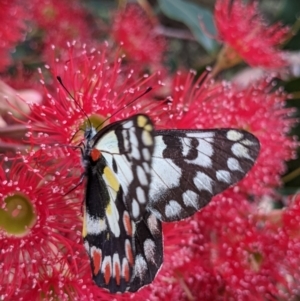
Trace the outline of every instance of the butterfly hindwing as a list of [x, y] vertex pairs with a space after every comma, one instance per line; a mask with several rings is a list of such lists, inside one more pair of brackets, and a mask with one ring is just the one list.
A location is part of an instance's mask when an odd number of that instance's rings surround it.
[[136, 291], [153, 280], [162, 263], [162, 240], [161, 225], [154, 215], [148, 213], [145, 208], [148, 202], [148, 197], [151, 178], [150, 179], [151, 160], [154, 147], [153, 126], [149, 118], [144, 115], [137, 115], [125, 120], [114, 123], [106, 127], [90, 139], [87, 139], [87, 145], [84, 157], [87, 177], [83, 233], [84, 244], [90, 258], [93, 278], [97, 285], [107, 289], [112, 293], [130, 291]]
[[156, 218], [154, 214], [150, 213], [146, 213], [142, 220], [141, 220], [136, 224], [135, 239], [135, 251], [136, 249], [135, 262], [133, 276], [128, 291], [134, 292], [153, 281], [156, 275], [162, 264], [163, 260], [163, 246], [162, 229], [161, 222]]
[[[124, 292], [127, 288], [130, 282], [132, 276], [134, 263], [134, 234], [132, 228], [132, 222], [122, 200], [123, 190], [107, 165], [103, 157], [98, 160], [94, 164], [87, 168], [88, 176], [86, 191], [86, 199], [84, 211], [84, 222], [83, 237], [85, 246], [90, 258], [93, 278], [97, 285], [107, 289], [111, 292]], [[114, 183], [111, 188], [108, 185], [108, 179]]]
[[206, 205], [211, 199], [215, 195], [226, 189], [242, 179], [254, 164], [259, 152], [259, 143], [256, 137], [246, 131], [231, 129], [218, 129], [214, 130], [170, 130], [156, 131], [155, 138], [155, 149], [153, 154], [152, 167], [152, 179], [150, 191], [150, 199], [148, 207], [159, 219], [166, 222], [177, 221], [192, 215]]

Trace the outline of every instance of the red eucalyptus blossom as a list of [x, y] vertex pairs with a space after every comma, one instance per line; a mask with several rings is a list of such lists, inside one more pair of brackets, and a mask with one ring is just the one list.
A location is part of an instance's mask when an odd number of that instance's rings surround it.
[[88, 15], [81, 3], [77, 0], [68, 1], [64, 0], [32, 0], [29, 4], [32, 26], [34, 26], [36, 30], [40, 32], [40, 39], [36, 45], [43, 55], [45, 60], [46, 58], [49, 63], [49, 55], [52, 55], [52, 45], [56, 45], [56, 55], [65, 53], [67, 42], [71, 42], [75, 40], [82, 44], [86, 43], [91, 44], [92, 42], [92, 35], [91, 26], [88, 21], [89, 20]]
[[286, 37], [289, 30], [289, 27], [284, 27], [279, 23], [268, 25], [263, 18], [258, 8], [258, 1], [249, 1], [245, 3], [241, 0], [218, 0], [215, 5], [215, 14], [214, 14], [216, 26], [221, 40], [226, 46], [221, 53], [219, 58], [222, 64], [232, 65], [242, 59], [252, 66], [259, 66], [267, 68], [277, 68], [286, 65], [283, 51], [277, 49]]
[[[279, 223], [272, 224], [272, 215], [261, 217], [259, 212], [243, 195], [229, 192], [222, 196], [217, 196], [213, 202], [192, 218], [182, 222], [176, 227], [165, 232], [165, 258], [162, 270], [157, 279], [152, 285], [151, 300], [245, 300], [277, 300], [281, 298], [285, 300], [291, 295], [291, 286], [290, 279], [299, 274], [299, 268], [288, 263], [290, 262], [299, 263], [295, 252], [299, 250], [293, 239]], [[295, 219], [297, 214], [292, 214]], [[173, 225], [167, 225], [169, 229]]]
[[70, 95], [66, 91], [56, 79], [54, 85], [56, 89], [55, 93], [50, 93], [45, 84], [44, 80], [41, 81], [45, 88], [45, 100], [43, 104], [33, 104], [30, 119], [31, 120], [30, 129], [39, 135], [32, 135], [30, 138], [33, 143], [54, 144], [74, 144], [78, 143], [78, 135], [82, 137], [83, 131], [87, 126], [102, 127], [104, 122], [112, 122], [116, 120], [123, 119], [141, 111], [146, 113], [160, 106], [161, 102], [158, 101], [152, 102], [148, 100], [152, 92], [147, 93], [141, 100], [133, 101], [148, 89], [150, 86], [154, 88], [161, 85], [158, 74], [151, 76], [145, 75], [141, 77], [135, 74], [133, 69], [125, 74], [121, 72], [122, 68], [122, 59], [118, 53], [111, 59], [104, 47], [102, 51], [95, 51], [88, 54], [84, 49], [78, 57], [74, 56], [72, 52], [75, 49], [71, 45], [69, 49], [70, 56], [68, 61], [64, 62], [57, 62], [51, 66], [50, 70], [55, 76], [59, 76]]
[[[72, 99], [60, 85], [55, 93], [46, 92], [47, 98], [45, 104], [32, 106], [31, 125], [32, 135], [29, 139], [35, 143], [43, 143], [48, 156], [56, 158], [53, 143], [66, 145], [68, 150], [63, 163], [50, 164], [59, 170], [64, 169], [70, 171], [73, 177], [73, 188], [81, 173], [80, 151], [70, 149], [71, 144], [76, 147], [82, 137], [80, 128], [84, 129], [90, 121], [96, 126], [108, 116], [112, 116], [107, 122], [127, 117], [138, 112], [148, 113], [159, 128], [214, 128], [229, 127], [246, 129], [257, 135], [262, 145], [261, 155], [256, 166], [241, 183], [216, 197], [212, 204], [192, 218], [178, 223], [173, 223], [164, 227], [165, 239], [165, 263], [157, 279], [148, 287], [142, 289], [135, 294], [116, 296], [116, 300], [128, 300], [132, 298], [144, 298], [148, 296], [152, 300], [159, 300], [168, 298], [182, 300], [193, 298], [197, 300], [212, 300], [223, 297], [249, 300], [252, 291], [256, 294], [262, 293], [269, 297], [273, 294], [280, 296], [284, 295], [278, 288], [277, 284], [269, 285], [265, 273], [272, 273], [276, 284], [283, 276], [272, 263], [272, 259], [281, 257], [280, 250], [270, 248], [273, 244], [277, 244], [280, 237], [262, 233], [257, 227], [256, 221], [251, 219], [254, 210], [249, 203], [249, 195], [260, 195], [271, 192], [270, 186], [278, 185], [279, 174], [284, 170], [284, 160], [292, 157], [296, 144], [286, 135], [295, 120], [286, 118], [293, 110], [283, 108], [286, 95], [280, 91], [270, 92], [270, 83], [266, 80], [242, 90], [234, 86], [223, 83], [202, 83], [202, 77], [194, 84], [194, 75], [190, 74], [183, 78], [179, 75], [175, 78], [172, 96], [169, 103], [158, 103], [148, 94], [138, 102], [130, 103], [142, 90], [141, 86], [147, 86], [154, 82], [154, 78], [135, 79], [134, 73], [127, 75], [121, 74], [122, 62], [118, 59], [110, 62], [105, 51], [87, 54], [75, 58], [71, 55], [69, 61], [63, 64], [59, 62], [52, 66], [53, 74], [60, 75], [73, 96]], [[278, 149], [273, 157], [268, 154], [274, 148]], [[46, 147], [47, 143], [52, 144], [51, 148]], [[207, 285], [199, 291], [201, 285]], [[74, 261], [79, 258], [73, 255]], [[167, 285], [168, 290], [162, 290]], [[261, 283], [260, 288], [255, 284]], [[244, 233], [245, 228], [250, 230]]]
[[25, 9], [22, 5], [22, 1], [15, 1], [1, 0], [0, 3], [1, 10], [0, 11], [0, 66], [0, 71], [3, 71], [11, 62], [11, 57], [10, 53], [13, 51], [17, 44], [19, 42], [23, 39], [26, 28], [24, 20], [29, 17]]
[[2, 158], [0, 173], [1, 190], [0, 195], [1, 204], [0, 215], [0, 263], [2, 272], [0, 278], [0, 295], [7, 299], [21, 297], [25, 287], [31, 287], [39, 278], [40, 267], [51, 268], [59, 263], [63, 264], [62, 258], [68, 258], [73, 264], [74, 271], [77, 267], [72, 258], [74, 253], [73, 245], [76, 240], [76, 232], [80, 223], [80, 203], [70, 195], [65, 195], [70, 186], [70, 181], [67, 170], [61, 170], [56, 173], [47, 169], [51, 161], [44, 161], [40, 153], [19, 157], [13, 162]]
[[121, 44], [125, 52], [128, 59], [135, 62], [142, 63], [147, 65], [153, 63], [161, 63], [166, 47], [166, 40], [155, 31], [155, 24], [154, 20], [149, 18], [145, 12], [137, 5], [129, 4], [124, 10], [116, 13], [114, 20], [112, 31], [113, 36], [117, 43]]

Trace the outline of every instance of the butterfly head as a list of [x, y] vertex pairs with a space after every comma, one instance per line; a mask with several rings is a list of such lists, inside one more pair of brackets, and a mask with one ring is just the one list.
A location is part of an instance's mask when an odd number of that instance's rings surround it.
[[83, 165], [86, 167], [89, 163], [90, 153], [92, 149], [93, 142], [93, 138], [94, 138], [97, 132], [95, 128], [91, 126], [89, 127], [87, 127], [84, 131], [84, 145], [82, 155]]
[[87, 143], [88, 145], [89, 143], [93, 138], [96, 134], [97, 132], [95, 128], [91, 126], [92, 127], [87, 127], [84, 132], [84, 138]]

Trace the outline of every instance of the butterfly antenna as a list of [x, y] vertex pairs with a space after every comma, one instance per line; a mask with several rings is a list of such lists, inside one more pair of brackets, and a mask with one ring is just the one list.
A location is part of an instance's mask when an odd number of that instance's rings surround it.
[[86, 117], [89, 123], [90, 128], [92, 128], [92, 124], [88, 116], [79, 103], [69, 91], [63, 83], [61, 78], [62, 77], [58, 76], [56, 77], [58, 81], [63, 88], [70, 97], [72, 98], [74, 102], [81, 111]]
[[102, 122], [101, 123], [96, 129], [96, 130], [100, 127], [107, 121], [112, 117], [114, 116], [124, 109], [131, 105], [146, 94], [150, 92], [152, 89], [152, 87], [148, 87], [143, 93], [139, 95], [131, 101], [124, 106], [119, 109], [112, 114], [112, 115], [108, 117]]

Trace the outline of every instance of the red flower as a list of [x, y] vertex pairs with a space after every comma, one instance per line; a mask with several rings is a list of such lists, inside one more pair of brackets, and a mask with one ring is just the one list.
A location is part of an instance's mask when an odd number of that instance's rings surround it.
[[250, 0], [247, 5], [241, 0], [218, 0], [215, 5], [215, 22], [219, 33], [220, 39], [224, 42], [227, 47], [223, 53], [226, 57], [221, 58], [230, 61], [237, 61], [239, 56], [251, 66], [259, 66], [269, 68], [278, 68], [287, 65], [282, 51], [276, 49], [284, 40], [289, 30], [289, 27], [284, 27], [279, 23], [272, 25], [267, 25], [257, 7], [259, 2]]
[[26, 289], [22, 290], [24, 300], [36, 301], [45, 300], [59, 300], [66, 301], [70, 300], [87, 301], [96, 301], [100, 300], [107, 301], [111, 300], [111, 295], [100, 289], [94, 284], [91, 276], [90, 263], [86, 255], [86, 251], [82, 249], [80, 245], [73, 247], [73, 254], [66, 255], [60, 259], [58, 256], [56, 265], [51, 266], [45, 265], [41, 266], [39, 272], [28, 279], [26, 285]]
[[23, 156], [21, 160], [16, 158], [15, 162], [2, 162], [0, 172], [1, 190], [0, 195], [1, 199], [0, 220], [0, 247], [1, 251], [0, 258], [1, 267], [0, 284], [0, 295], [8, 300], [22, 294], [31, 280], [38, 278], [40, 269], [53, 267], [62, 262], [64, 258], [74, 263], [74, 252], [72, 246], [77, 239], [77, 231], [80, 224], [80, 204], [71, 194], [65, 196], [73, 179], [68, 176], [68, 171], [61, 170], [55, 173], [47, 167], [50, 162], [44, 161], [41, 152], [27, 156]]
[[45, 85], [45, 100], [43, 104], [36, 104], [32, 105], [32, 112], [30, 118], [30, 127], [34, 133], [30, 138], [33, 144], [54, 145], [52, 144], [64, 145], [72, 143], [76, 146], [83, 137], [83, 129], [92, 124], [95, 128], [106, 122], [110, 122], [125, 118], [142, 111], [146, 113], [160, 106], [161, 102], [151, 102], [148, 100], [152, 92], [146, 94], [142, 99], [136, 101], [131, 105], [129, 105], [133, 100], [147, 90], [149, 86], [155, 87], [161, 84], [157, 75], [151, 76], [137, 77], [133, 70], [127, 73], [120, 72], [121, 68], [122, 60], [117, 52], [112, 61], [105, 48], [100, 52], [92, 52], [88, 54], [84, 50], [80, 56], [74, 58], [73, 52], [74, 48], [70, 46], [70, 58], [66, 63], [56, 62], [51, 69], [54, 76], [60, 76], [65, 87], [70, 91], [72, 99], [66, 92], [62, 86], [55, 80], [54, 86], [58, 93], [50, 93]]
[[28, 16], [25, 10], [21, 5], [23, 1], [16, 1], [0, 0], [0, 4], [1, 8], [0, 13], [0, 66], [0, 71], [3, 71], [11, 62], [10, 52], [14, 49], [18, 42], [22, 40], [26, 27], [24, 21]]
[[38, 50], [42, 52], [44, 57], [49, 63], [49, 55], [52, 55], [52, 45], [56, 45], [56, 55], [61, 54], [59, 55], [65, 54], [67, 43], [71, 43], [75, 40], [82, 44], [87, 43], [91, 43], [92, 39], [92, 32], [88, 20], [88, 14], [78, 0], [69, 1], [61, 0], [34, 0], [30, 2], [30, 8], [32, 25], [36, 31], [39, 31], [41, 39], [37, 45]]
[[130, 60], [144, 64], [155, 63], [161, 63], [163, 55], [166, 49], [166, 42], [163, 37], [159, 36], [155, 31], [155, 28], [153, 22], [139, 6], [131, 4], [132, 5], [127, 5], [126, 10], [118, 12], [115, 16], [112, 30], [112, 34], [114, 38], [122, 47], [126, 53], [126, 57]]
[[288, 283], [287, 287], [290, 291], [298, 293], [299, 289], [300, 265], [300, 260], [299, 256], [300, 252], [300, 237], [299, 228], [300, 206], [300, 197], [299, 193], [290, 198], [289, 205], [285, 210], [277, 212], [277, 223], [273, 223], [271, 226], [276, 229], [276, 227], [281, 226], [283, 231], [285, 232], [289, 239], [287, 244], [284, 246], [286, 250], [287, 255], [282, 265], [282, 269], [284, 273]]
[[[270, 227], [269, 223], [262, 219], [256, 220], [257, 211], [256, 207], [249, 204], [243, 195], [230, 192], [218, 198], [193, 217], [174, 225], [167, 225], [168, 229], [165, 233], [165, 243], [164, 266], [151, 288], [150, 300], [239, 300], [243, 301], [258, 300], [269, 300], [286, 299], [293, 294], [289, 291], [289, 276], [299, 271], [298, 266], [289, 267], [288, 261], [292, 261], [289, 249], [291, 244], [296, 247], [288, 237], [281, 227]], [[293, 259], [298, 258], [294, 252]]]

